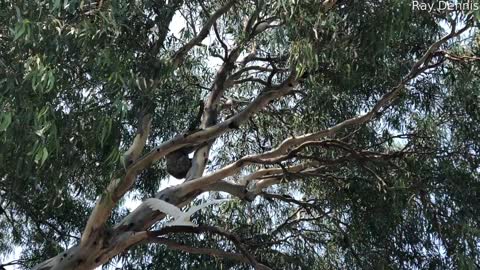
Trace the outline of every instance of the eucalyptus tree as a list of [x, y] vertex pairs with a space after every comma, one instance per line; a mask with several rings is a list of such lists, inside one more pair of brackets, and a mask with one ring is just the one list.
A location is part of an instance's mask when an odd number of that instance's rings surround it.
[[[479, 245], [480, 187], [479, 176], [480, 118], [479, 65], [478, 11], [458, 8], [423, 11], [412, 8], [411, 1], [353, 0], [283, 0], [147, 1], [8, 0], [0, 2], [0, 254], [4, 257], [18, 249], [22, 255], [13, 262], [4, 262], [0, 268], [17, 264], [26, 269], [90, 269], [115, 262], [125, 269], [391, 269], [474, 269], [480, 267]], [[124, 202], [154, 198], [184, 208], [206, 198], [228, 197], [232, 200], [191, 217], [200, 226], [166, 226], [164, 213], [143, 203], [130, 212]], [[168, 172], [183, 179], [180, 184], [164, 188]]]

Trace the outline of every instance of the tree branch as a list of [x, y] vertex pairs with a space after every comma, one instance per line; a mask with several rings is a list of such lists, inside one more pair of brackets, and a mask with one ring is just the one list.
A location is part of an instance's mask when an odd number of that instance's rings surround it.
[[165, 245], [170, 249], [182, 251], [193, 254], [198, 254], [207, 255], [215, 257], [237, 261], [244, 263], [251, 263], [244, 255], [237, 253], [227, 252], [216, 249], [210, 248], [199, 248], [186, 245], [179, 243], [169, 239], [156, 237], [154, 238], [149, 238], [146, 242], [152, 242], [161, 244]]
[[175, 226], [171, 227], [166, 227], [161, 229], [157, 231], [148, 231], [149, 238], [153, 238], [164, 235], [170, 233], [203, 233], [207, 232], [217, 234], [225, 237], [234, 243], [235, 245], [248, 260], [252, 265], [255, 269], [262, 270], [271, 270], [270, 268], [262, 264], [258, 263], [256, 259], [252, 256], [244, 246], [241, 241], [239, 237], [234, 234], [227, 232], [224, 230], [216, 227], [210, 226], [200, 226], [196, 227], [184, 226]]
[[[133, 225], [123, 223], [125, 220], [117, 226], [114, 237], [107, 235], [104, 226], [113, 208], [121, 197], [131, 188], [138, 173], [168, 153], [186, 146], [197, 145], [216, 138], [230, 129], [237, 128], [244, 122], [267, 105], [271, 101], [290, 93], [299, 83], [296, 75], [294, 71], [281, 85], [265, 87], [261, 93], [242, 111], [222, 122], [189, 135], [179, 135], [168, 141], [163, 143], [145, 156], [135, 161], [128, 167], [124, 176], [112, 180], [105, 192], [98, 201], [87, 223], [80, 245], [69, 250], [70, 254], [77, 252], [77, 260], [86, 252], [92, 252], [103, 251], [96, 260], [83, 265], [98, 266], [132, 245], [147, 238], [144, 233], [130, 231], [149, 225], [149, 221], [154, 221], [159, 215], [152, 215], [151, 210], [149, 216]], [[348, 119], [332, 127], [321, 131], [287, 139], [275, 149], [261, 154], [247, 156], [213, 173], [165, 190], [159, 194], [167, 198], [176, 198], [170, 202], [177, 205], [184, 203], [196, 192], [207, 186], [218, 182], [225, 177], [233, 175], [246, 165], [258, 162], [265, 162], [288, 153], [294, 148], [308, 141], [316, 141], [327, 136], [332, 136], [342, 129], [367, 123], [382, 110], [387, 108], [405, 87], [408, 82], [430, 67], [428, 62], [441, 45], [468, 29], [470, 22], [465, 27], [456, 32], [454, 30], [449, 34], [433, 44], [426, 52], [413, 66], [409, 73], [393, 88], [378, 100], [376, 104], [370, 111], [363, 115]], [[235, 1], [230, 1], [211, 17], [198, 35], [178, 51], [174, 56], [174, 65], [179, 65], [189, 50], [205, 38], [214, 22], [232, 6]], [[245, 250], [236, 236], [217, 229], [209, 229], [189, 228], [189, 230], [208, 231], [223, 235], [233, 241], [255, 267], [259, 265], [251, 255]], [[59, 255], [39, 265], [35, 269], [40, 269], [45, 265], [49, 269], [67, 269], [62, 267], [66, 265], [71, 267], [76, 261], [61, 261], [63, 254]], [[278, 181], [278, 178], [273, 177], [261, 180], [266, 183]], [[221, 90], [210, 97], [214, 101], [219, 99]], [[126, 232], [124, 228], [131, 228]], [[109, 243], [110, 239], [115, 243]], [[89, 248], [84, 248], [87, 244]]]
[[[407, 83], [428, 68], [426, 61], [433, 55], [440, 46], [449, 40], [465, 31], [470, 26], [468, 24], [458, 32], [452, 32], [433, 44], [427, 51], [413, 66], [407, 75], [402, 79], [398, 85], [393, 88], [379, 99], [375, 105], [370, 111], [363, 115], [348, 119], [330, 128], [317, 132], [308, 134], [298, 137], [292, 137], [283, 141], [278, 147], [270, 151], [261, 154], [246, 156], [229, 165], [213, 173], [179, 185], [174, 188], [179, 194], [177, 197], [182, 197], [196, 190], [198, 190], [239, 172], [241, 168], [249, 164], [257, 162], [269, 162], [273, 163], [277, 157], [289, 153], [295, 147], [303, 143], [310, 141], [315, 141], [328, 136], [332, 136], [339, 131], [349, 127], [361, 125], [371, 120], [381, 110], [387, 108], [396, 98], [405, 87]], [[271, 100], [274, 98], [265, 98], [266, 95], [271, 94], [277, 96], [280, 91], [276, 90], [272, 90], [264, 92], [243, 111], [231, 118], [227, 119], [224, 123], [234, 124], [236, 119], [245, 119], [245, 115], [253, 114], [253, 111], [258, 111], [258, 107], [263, 107], [267, 104], [265, 100]], [[287, 85], [292, 87], [298, 83], [295, 79], [287, 80]], [[287, 92], [291, 89], [285, 87], [285, 83], [278, 88], [283, 89], [282, 94]], [[206, 130], [192, 135], [201, 137], [200, 133], [208, 131]], [[255, 103], [260, 103], [259, 106]]]
[[[90, 238], [93, 232], [98, 231], [102, 229], [116, 204], [130, 188], [132, 186], [135, 179], [135, 175], [127, 175], [123, 178], [116, 178], [111, 181], [104, 192], [97, 201], [95, 207], [90, 215], [80, 241], [80, 245], [84, 245]], [[141, 154], [144, 148], [151, 129], [151, 115], [143, 115], [139, 121], [139, 125], [135, 139], [129, 149], [125, 154], [124, 163], [125, 168], [135, 162]]]
[[201, 43], [201, 41], [207, 37], [211, 27], [213, 26], [217, 19], [225, 13], [234, 5], [237, 0], [230, 0], [223, 6], [216, 11], [210, 18], [202, 28], [198, 34], [198, 35], [193, 38], [186, 44], [182, 47], [174, 54], [172, 64], [176, 66], [180, 65], [183, 61], [188, 52], [195, 46]]

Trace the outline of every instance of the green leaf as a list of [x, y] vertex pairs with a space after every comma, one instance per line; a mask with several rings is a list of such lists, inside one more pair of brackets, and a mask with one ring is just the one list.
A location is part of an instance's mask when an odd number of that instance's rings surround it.
[[39, 148], [38, 148], [34, 158], [34, 162], [39, 165], [42, 166], [48, 157], [49, 153], [46, 147], [44, 146]]
[[49, 70], [47, 73], [48, 78], [47, 83], [47, 88], [46, 90], [47, 92], [53, 89], [55, 81], [55, 78], [52, 70]]
[[37, 115], [37, 119], [39, 119], [39, 120], [48, 112], [49, 108], [50, 107], [46, 106], [44, 107], [39, 111]]
[[38, 147], [39, 141], [37, 141], [39, 140], [35, 141], [34, 146], [33, 146], [31, 151], [27, 153], [27, 156], [30, 156], [34, 154], [35, 153], [36, 153]]
[[25, 23], [22, 22], [22, 23], [17, 24], [16, 29], [15, 27], [15, 32], [14, 41], [15, 41], [21, 37], [25, 32], [26, 31], [26, 27]]
[[5, 112], [0, 115], [0, 132], [5, 131], [6, 131], [10, 124], [11, 124], [12, 120], [12, 113], [10, 112]]
[[55, 0], [54, 3], [53, 9], [56, 10], [57, 10], [61, 8], [62, 4], [61, 0]]
[[20, 19], [22, 18], [20, 8], [19, 10], [18, 6], [15, 5], [15, 9], [17, 18], [18, 20], [22, 20]]
[[46, 131], [47, 129], [48, 131], [49, 125], [47, 125], [42, 128], [36, 131], [35, 132], [36, 136], [37, 134], [38, 136], [43, 138]]
[[103, 148], [105, 140], [107, 138], [110, 133], [112, 125], [112, 119], [109, 118], [105, 120], [103, 125], [102, 128], [100, 139], [100, 143]]
[[39, 162], [42, 158], [43, 153], [43, 149], [41, 148], [37, 149], [37, 150], [34, 157], [34, 161], [37, 165]]
[[42, 150], [42, 154], [40, 162], [40, 166], [42, 166], [48, 157], [49, 154], [47, 149], [45, 146]]
[[38, 74], [34, 73], [32, 75], [32, 84], [31, 86], [34, 91], [36, 91], [38, 85], [37, 82], [37, 75]]
[[121, 155], [119, 149], [115, 148], [110, 152], [110, 153], [105, 160], [106, 163], [111, 164], [116, 164], [116, 163], [120, 158]]

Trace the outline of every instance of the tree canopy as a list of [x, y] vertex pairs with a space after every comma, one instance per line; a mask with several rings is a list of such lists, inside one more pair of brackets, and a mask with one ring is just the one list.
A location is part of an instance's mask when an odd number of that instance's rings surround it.
[[[124, 269], [480, 269], [480, 64], [477, 1], [460, 1], [450, 9], [418, 10], [405, 0], [190, 0], [81, 0], [0, 1], [0, 269], [13, 266], [23, 269], [92, 269], [120, 265]], [[168, 226], [165, 214], [143, 202], [131, 212], [125, 203], [153, 198], [185, 208], [213, 199], [231, 198], [190, 216], [198, 226]], [[180, 184], [165, 187], [173, 169], [179, 169]], [[21, 251], [19, 257], [7, 262], [13, 251]], [[443, 1], [427, 1], [435, 6]]]

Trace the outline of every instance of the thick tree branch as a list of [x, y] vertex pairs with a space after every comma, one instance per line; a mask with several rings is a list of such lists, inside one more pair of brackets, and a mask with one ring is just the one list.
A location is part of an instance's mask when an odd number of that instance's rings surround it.
[[[284, 141], [280, 146], [273, 150], [262, 154], [245, 157], [211, 174], [166, 190], [159, 195], [165, 198], [173, 198], [173, 200], [188, 197], [188, 195], [196, 190], [200, 190], [205, 187], [221, 180], [238, 172], [244, 166], [254, 162], [266, 161], [270, 158], [274, 158], [289, 152], [289, 150], [305, 142], [317, 140], [327, 136], [332, 136], [338, 131], [347, 127], [363, 124], [373, 118], [380, 110], [386, 108], [394, 100], [409, 81], [429, 67], [422, 64], [428, 60], [428, 56], [432, 54], [444, 43], [453, 37], [466, 30], [462, 29], [461, 31], [454, 34], [449, 34], [447, 38], [443, 38], [431, 46], [423, 57], [415, 63], [411, 70], [399, 84], [381, 98], [373, 108], [367, 114], [346, 120], [328, 129], [318, 132], [304, 135], [304, 136], [290, 138]], [[245, 115], [253, 113], [257, 107], [256, 104], [266, 105], [266, 100], [272, 100], [273, 98], [267, 95], [277, 94], [283, 92], [279, 96], [292, 90], [289, 89], [284, 91], [265, 91], [244, 110], [221, 124], [195, 134], [190, 138], [201, 138], [203, 134], [211, 131], [218, 126], [234, 123], [234, 120], [241, 119], [245, 119]], [[279, 182], [278, 178], [271, 178], [258, 183], [258, 187], [266, 187]], [[285, 82], [283, 86], [287, 85], [294, 86], [292, 83]]]
[[[122, 252], [129, 247], [150, 237], [144, 232], [132, 232], [149, 226], [162, 215], [146, 211], [144, 216], [130, 216], [113, 229], [113, 234], [104, 227], [111, 211], [121, 197], [131, 188], [138, 173], [167, 154], [182, 147], [197, 145], [211, 140], [221, 135], [231, 129], [237, 128], [253, 115], [267, 106], [269, 102], [290, 93], [298, 84], [298, 78], [293, 71], [289, 78], [279, 85], [265, 87], [259, 96], [254, 99], [245, 109], [221, 123], [206, 127], [202, 130], [189, 135], [179, 135], [169, 141], [165, 142], [143, 157], [135, 161], [128, 167], [124, 176], [112, 180], [105, 192], [97, 202], [95, 208], [90, 216], [80, 244], [57, 256], [39, 265], [33, 269], [91, 269], [104, 263], [114, 256]], [[470, 22], [465, 27], [458, 31], [454, 31], [433, 44], [426, 52], [413, 66], [409, 73], [393, 88], [378, 100], [375, 106], [367, 113], [344, 121], [330, 128], [321, 131], [287, 139], [275, 149], [261, 154], [247, 156], [213, 173], [165, 190], [158, 195], [164, 198], [172, 199], [169, 202], [179, 205], [186, 203], [192, 196], [206, 187], [217, 183], [226, 177], [239, 172], [241, 168], [249, 164], [275, 161], [278, 157], [287, 154], [303, 143], [317, 141], [325, 137], [334, 135], [339, 131], [349, 127], [365, 124], [390, 105], [410, 81], [426, 70], [432, 67], [429, 63], [434, 54], [444, 43], [468, 29]], [[177, 52], [174, 56], [174, 65], [178, 65], [182, 62], [189, 50], [206, 37], [213, 23], [232, 6], [235, 1], [229, 1], [225, 6], [215, 12], [198, 35]], [[189, 227], [190, 232], [211, 232], [221, 234], [233, 241], [255, 267], [260, 266], [241, 244], [239, 239], [228, 233], [214, 229]], [[257, 184], [266, 186], [279, 181], [277, 177], [263, 179]], [[210, 97], [214, 102], [220, 99], [220, 90]], [[146, 209], [143, 205], [138, 209]]]
[[[256, 98], [240, 112], [219, 124], [214, 125], [189, 135], [179, 135], [172, 139], [162, 144], [132, 165], [127, 172], [127, 177], [131, 177], [169, 153], [186, 146], [196, 145], [210, 141], [231, 129], [237, 127], [249, 119], [252, 115], [266, 107], [269, 102], [290, 93], [298, 84], [298, 80], [293, 71], [292, 74], [280, 85], [266, 87], [262, 90], [260, 95]], [[149, 227], [158, 219], [164, 216], [161, 214], [154, 214], [147, 208], [139, 207], [115, 227], [118, 228], [127, 228], [130, 230], [143, 230]], [[177, 205], [184, 205], [198, 194], [198, 190], [189, 190], [193, 193], [188, 193], [176, 192], [174, 188], [170, 188], [155, 195], [156, 198], [163, 199]], [[203, 147], [196, 151], [194, 158], [199, 162], [194, 162], [191, 170], [197, 174], [190, 173], [187, 177], [188, 182], [199, 177], [203, 172], [204, 165], [207, 160], [203, 157], [207, 157], [209, 148]], [[206, 102], [215, 107], [220, 98], [224, 87], [219, 87], [209, 98]], [[236, 54], [239, 54], [240, 48], [236, 53], [234, 48], [231, 54], [233, 59]], [[217, 80], [218, 83], [214, 84], [214, 90], [216, 85], [224, 85], [222, 80]]]
[[[379, 100], [371, 110], [363, 115], [348, 119], [332, 127], [318, 132], [312, 133], [297, 137], [292, 137], [283, 141], [278, 147], [270, 151], [261, 154], [246, 156], [231, 164], [209, 175], [204, 176], [189, 182], [183, 183], [175, 188], [179, 194], [177, 197], [182, 197], [196, 190], [198, 190], [239, 172], [241, 168], [249, 164], [259, 162], [269, 162], [273, 163], [277, 157], [287, 154], [295, 147], [303, 143], [310, 141], [316, 141], [325, 137], [334, 135], [339, 131], [349, 127], [361, 125], [369, 121], [378, 113], [383, 109], [387, 108], [406, 86], [408, 82], [429, 68], [427, 62], [430, 58], [440, 47], [443, 44], [452, 38], [467, 30], [470, 24], [468, 24], [458, 32], [452, 32], [433, 44], [427, 51], [413, 66], [407, 75], [402, 79], [398, 85], [393, 88], [383, 96]], [[248, 108], [224, 122], [236, 123], [232, 119], [239, 118], [243, 119], [243, 114], [249, 114], [249, 110], [254, 110], [255, 107], [251, 107], [256, 103], [255, 100]], [[260, 104], [266, 106], [265, 100], [262, 100], [262, 94], [257, 99]], [[263, 93], [278, 93], [279, 91], [273, 91], [271, 90]], [[293, 83], [286, 84], [293, 87]], [[200, 131], [197, 136], [202, 136]]]
[[234, 196], [243, 200], [244, 199], [248, 201], [253, 201], [257, 194], [253, 193], [255, 192], [248, 191], [245, 185], [242, 185], [231, 183], [224, 181], [220, 181], [218, 182], [213, 184], [202, 189], [202, 191], [219, 191], [226, 192]]
[[[217, 123], [217, 118], [220, 108], [220, 102], [223, 95], [228, 86], [226, 83], [229, 75], [235, 67], [235, 63], [239, 57], [243, 49], [243, 43], [241, 43], [234, 48], [228, 54], [228, 48], [226, 44], [222, 43], [225, 53], [224, 62], [217, 73], [209, 95], [205, 103], [202, 119], [201, 128], [205, 129], [214, 125]], [[187, 175], [186, 182], [202, 176], [209, 157], [210, 150], [215, 138], [212, 138], [202, 147], [196, 150], [192, 161], [192, 165]], [[213, 27], [218, 38], [220, 39], [216, 27]], [[248, 43], [248, 40], [243, 41]]]
[[229, 130], [238, 127], [256, 113], [262, 109], [271, 101], [287, 94], [298, 85], [298, 81], [295, 77], [294, 72], [292, 75], [281, 84], [277, 86], [269, 87], [265, 87], [261, 94], [256, 98], [242, 111], [220, 123], [196, 132], [188, 135], [178, 135], [172, 139], [162, 144], [140, 159], [127, 169], [126, 178], [132, 177], [142, 170], [150, 166], [150, 165], [171, 152], [186, 146], [197, 145], [213, 139], [219, 136]]
[[[91, 236], [93, 232], [101, 230], [105, 224], [112, 210], [125, 193], [132, 186], [135, 179], [133, 175], [131, 177], [117, 178], [110, 182], [104, 193], [97, 201], [95, 207], [90, 215], [80, 241], [80, 245], [85, 244]], [[141, 154], [145, 146], [148, 137], [150, 133], [151, 123], [151, 115], [143, 115], [139, 121], [139, 125], [136, 136], [132, 144], [129, 149], [125, 154], [124, 163], [124, 167], [126, 168], [137, 160]]]

